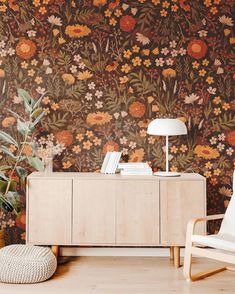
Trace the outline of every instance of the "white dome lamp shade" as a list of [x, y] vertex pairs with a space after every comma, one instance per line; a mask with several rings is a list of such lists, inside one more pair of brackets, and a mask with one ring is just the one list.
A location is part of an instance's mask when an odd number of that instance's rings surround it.
[[158, 172], [154, 173], [154, 175], [159, 176], [168, 176], [166, 177], [173, 176], [180, 176], [180, 173], [174, 172], [169, 172], [169, 136], [185, 135], [187, 134], [187, 130], [186, 126], [181, 120], [177, 119], [165, 118], [167, 119], [156, 119], [151, 122], [148, 126], [147, 133], [151, 135], [164, 136], [166, 137], [166, 171], [164, 172]]

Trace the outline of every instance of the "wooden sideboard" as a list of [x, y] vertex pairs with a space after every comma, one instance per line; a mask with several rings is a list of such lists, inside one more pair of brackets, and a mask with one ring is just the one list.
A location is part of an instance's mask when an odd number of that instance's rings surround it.
[[[186, 225], [190, 218], [197, 217], [204, 217], [206, 213], [206, 179], [199, 174], [187, 173], [177, 177], [136, 176], [106, 175], [95, 173], [55, 173], [46, 176], [42, 173], [32, 173], [27, 179], [27, 243], [38, 245], [51, 245], [58, 253], [58, 246], [138, 246], [150, 247], [157, 246], [166, 246], [171, 248], [171, 258], [174, 258], [176, 267], [179, 266], [179, 247], [185, 245]], [[205, 226], [198, 227], [198, 233], [205, 234]]]

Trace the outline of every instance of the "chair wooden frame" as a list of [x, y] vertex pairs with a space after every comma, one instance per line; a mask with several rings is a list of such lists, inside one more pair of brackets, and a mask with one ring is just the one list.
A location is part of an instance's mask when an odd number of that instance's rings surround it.
[[195, 226], [198, 222], [222, 219], [224, 218], [224, 214], [220, 214], [216, 215], [212, 215], [202, 218], [197, 218], [193, 219], [189, 222], [187, 227], [186, 244], [185, 249], [184, 268], [183, 272], [185, 277], [188, 281], [195, 281], [212, 275], [221, 272], [225, 270], [235, 270], [234, 268], [226, 266], [216, 268], [192, 275], [192, 255], [195, 254], [198, 256], [200, 256], [220, 261], [224, 262], [229, 263], [235, 264], [235, 255], [227, 254], [223, 252], [218, 251], [215, 249], [209, 249], [195, 246], [191, 240], [191, 238], [194, 233]]

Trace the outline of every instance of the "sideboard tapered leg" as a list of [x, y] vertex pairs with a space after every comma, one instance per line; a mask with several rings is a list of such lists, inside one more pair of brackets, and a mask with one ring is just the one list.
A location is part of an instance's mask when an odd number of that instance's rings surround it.
[[52, 251], [56, 258], [58, 259], [59, 253], [59, 246], [58, 245], [55, 245], [51, 246]]
[[172, 246], [170, 246], [170, 260], [174, 260], [174, 247]]
[[180, 247], [178, 246], [174, 246], [174, 262], [175, 268], [179, 268], [180, 266]]

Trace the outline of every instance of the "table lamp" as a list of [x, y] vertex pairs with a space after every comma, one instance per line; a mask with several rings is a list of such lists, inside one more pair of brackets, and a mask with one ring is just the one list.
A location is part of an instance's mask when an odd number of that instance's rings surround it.
[[166, 171], [164, 172], [158, 172], [154, 173], [154, 175], [159, 176], [164, 176], [169, 177], [176, 176], [180, 176], [180, 173], [174, 172], [169, 172], [169, 136], [183, 135], [187, 134], [187, 129], [185, 124], [181, 121], [178, 119], [164, 118], [162, 119], [156, 119], [150, 122], [148, 126], [147, 133], [151, 135], [166, 136]]

